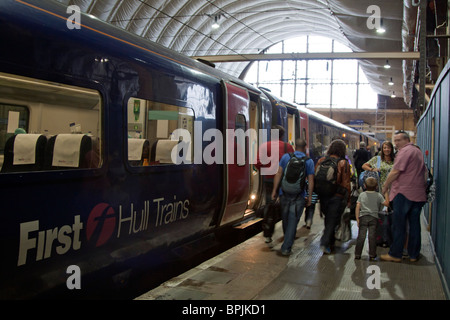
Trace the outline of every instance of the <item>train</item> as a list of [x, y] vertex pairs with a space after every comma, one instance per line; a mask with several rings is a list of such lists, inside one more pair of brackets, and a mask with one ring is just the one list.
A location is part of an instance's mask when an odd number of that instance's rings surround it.
[[447, 247], [450, 242], [449, 230], [450, 232], [449, 215], [450, 170], [448, 165], [450, 145], [449, 143], [450, 139], [449, 122], [450, 118], [449, 110], [450, 102], [449, 98], [450, 78], [450, 63], [448, 62], [441, 72], [439, 77], [435, 84], [426, 109], [421, 116], [417, 124], [417, 144], [423, 152], [425, 163], [434, 177], [435, 189], [435, 200], [424, 205], [423, 210], [424, 216], [431, 238], [439, 271], [447, 298], [450, 293], [448, 286], [450, 282], [450, 253]]
[[339, 137], [347, 142], [349, 157], [362, 140], [374, 148], [380, 145], [377, 140], [303, 107], [279, 99], [266, 90], [258, 88], [209, 66], [103, 22], [92, 16], [81, 13], [75, 27], [69, 27], [71, 12], [62, 4], [50, 1], [26, 0], [5, 0], [0, 2], [0, 39], [3, 45], [0, 54], [0, 199], [2, 204], [0, 230], [0, 299], [29, 299], [54, 296], [100, 297], [106, 293], [114, 296], [144, 274], [151, 277], [152, 269], [164, 264], [164, 253], [170, 251], [181, 257], [198, 241], [224, 232], [255, 217], [264, 202], [261, 173], [254, 168], [253, 160], [261, 142], [259, 135], [246, 135], [242, 141], [232, 136], [219, 137], [217, 133], [244, 131], [266, 132], [269, 137], [273, 125], [280, 124], [286, 129], [285, 141], [293, 144], [296, 138], [303, 137], [309, 144], [308, 154], [316, 161], [324, 152], [331, 139]]

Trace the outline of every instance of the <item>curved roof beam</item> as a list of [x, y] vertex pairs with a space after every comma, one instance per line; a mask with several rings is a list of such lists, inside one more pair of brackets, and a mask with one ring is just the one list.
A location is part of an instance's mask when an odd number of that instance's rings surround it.
[[[256, 53], [282, 40], [301, 35], [322, 35], [342, 42], [354, 51], [373, 52], [387, 52], [402, 51], [402, 30], [404, 1], [380, 0], [250, 0], [243, 1], [231, 0], [57, 0], [65, 5], [78, 5], [82, 11], [143, 37], [187, 55], [197, 55]], [[394, 66], [390, 71], [382, 70], [382, 60], [372, 61], [360, 60], [361, 65], [376, 91], [383, 94], [390, 88], [383, 86], [385, 81], [380, 78], [402, 75]], [[384, 24], [387, 30], [383, 35], [378, 34], [372, 29], [364, 27], [372, 13], [367, 11], [370, 5], [377, 5], [380, 9]], [[216, 67], [238, 75], [249, 63], [219, 63]], [[221, 19], [222, 27], [211, 33], [211, 25], [215, 15], [224, 14]], [[401, 90], [395, 89], [396, 93], [401, 94]], [[413, 15], [409, 20], [416, 19]]]
[[[261, 30], [261, 31], [257, 33], [263, 34], [263, 30], [268, 30], [273, 34], [272, 26], [279, 26], [280, 21], [284, 23], [287, 21], [283, 21], [286, 17], [283, 12], [278, 13], [275, 17], [273, 13], [269, 12], [265, 14], [266, 20], [260, 13], [245, 17], [245, 18], [239, 20], [252, 27], [252, 29]], [[217, 35], [217, 40], [221, 43], [237, 43], [239, 41], [233, 40], [240, 36], [244, 36], [244, 41], [240, 41], [241, 42], [242, 43], [246, 41], [245, 37], [250, 38], [254, 38], [254, 33], [245, 31], [244, 27], [238, 28], [242, 23], [235, 22], [231, 24], [228, 22], [222, 24], [221, 33]], [[206, 44], [212, 42], [210, 38], [203, 38], [194, 46], [198, 49], [195, 53], [202, 52], [199, 54], [205, 54], [207, 53], [212, 54], [214, 53], [213, 49], [209, 50], [204, 49], [205, 47], [210, 48], [214, 45], [210, 44]], [[327, 20], [323, 18], [313, 17], [315, 18], [307, 17], [315, 22], [315, 25], [318, 25], [317, 21], [323, 21], [320, 25], [327, 29], [334, 31]], [[182, 52], [189, 54], [196, 54], [192, 52], [186, 52], [191, 50], [188, 45], [184, 45]], [[289, 27], [298, 24], [298, 20], [290, 19], [288, 20]], [[195, 35], [185, 43], [192, 43], [195, 37]], [[274, 44], [279, 41], [268, 40]], [[265, 36], [258, 36], [258, 38], [263, 37], [267, 38], [267, 31]], [[306, 16], [302, 23], [306, 20]], [[266, 23], [270, 20], [270, 24]], [[269, 46], [267, 44], [263, 47]], [[274, 31], [278, 33], [278, 30]], [[244, 51], [246, 49], [242, 47]], [[342, 39], [342, 34], [340, 38]]]

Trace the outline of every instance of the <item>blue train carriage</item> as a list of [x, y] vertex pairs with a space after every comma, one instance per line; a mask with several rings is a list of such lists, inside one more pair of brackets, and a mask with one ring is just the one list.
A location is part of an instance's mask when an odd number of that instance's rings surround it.
[[297, 105], [297, 108], [302, 111], [306, 115], [308, 120], [307, 122], [309, 137], [307, 140], [309, 149], [310, 156], [314, 161], [316, 163], [320, 157], [324, 156], [331, 142], [336, 139], [341, 139], [346, 143], [347, 149], [347, 157], [351, 164], [352, 163], [354, 151], [359, 147], [359, 142], [363, 134], [339, 122], [329, 118], [317, 112], [308, 109], [303, 106]]
[[301, 137], [306, 138], [308, 134], [307, 119], [306, 114], [300, 112], [296, 107], [289, 103], [280, 99], [272, 94], [269, 89], [260, 87], [260, 89], [267, 98], [270, 103], [272, 116], [271, 115], [272, 126], [277, 125], [282, 126], [285, 130], [285, 134], [282, 139], [285, 142], [290, 144], [295, 148], [295, 139]]
[[433, 175], [436, 189], [434, 202], [426, 203], [423, 209], [424, 216], [428, 223], [428, 230], [431, 234], [439, 268], [444, 284], [447, 296], [449, 295], [448, 285], [450, 282], [450, 252], [449, 248], [450, 240], [449, 236], [450, 226], [449, 210], [450, 172], [448, 164], [450, 156], [449, 149], [450, 133], [449, 128], [450, 114], [449, 110], [450, 102], [449, 87], [450, 89], [450, 63], [447, 63], [436, 82], [427, 107], [417, 123], [417, 143], [423, 152], [425, 163], [428, 167]]
[[[162, 264], [161, 256], [163, 252], [245, 219], [247, 214], [253, 214], [259, 204], [260, 180], [258, 172], [250, 172], [250, 159], [255, 156], [260, 141], [254, 135], [245, 139], [249, 151], [238, 159], [239, 151], [245, 148], [238, 140], [234, 146], [234, 159], [225, 159], [232, 137], [225, 136], [221, 150], [216, 133], [228, 130], [270, 129], [272, 112], [269, 101], [258, 90], [239, 80], [86, 15], [81, 15], [80, 29], [68, 29], [66, 7], [54, 2], [8, 0], [0, 2], [0, 38], [6, 49], [0, 51], [0, 199], [3, 205], [0, 229], [2, 260], [0, 267], [0, 298], [30, 298], [61, 287], [65, 293], [68, 266], [77, 265], [81, 273], [83, 293], [126, 286], [129, 278], [148, 267]], [[175, 145], [179, 152], [171, 155]]]
[[347, 146], [347, 157], [352, 163], [354, 151], [359, 148], [359, 142], [364, 141], [371, 146], [372, 152], [379, 146], [379, 141], [375, 138], [367, 135], [327, 117], [305, 107], [276, 97], [266, 89], [260, 88], [269, 99], [272, 105], [272, 118], [273, 124], [278, 124], [284, 127], [287, 133], [284, 138], [284, 141], [289, 143], [294, 146], [295, 138], [301, 138], [307, 141], [307, 155], [313, 159], [315, 164], [320, 157], [324, 156], [328, 147], [332, 140], [339, 138], [345, 141]]

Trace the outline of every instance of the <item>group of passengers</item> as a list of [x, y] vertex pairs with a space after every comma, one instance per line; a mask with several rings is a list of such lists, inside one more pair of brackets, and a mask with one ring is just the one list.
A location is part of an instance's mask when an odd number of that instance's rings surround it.
[[[411, 143], [409, 135], [404, 131], [397, 131], [394, 137], [394, 142], [397, 153], [394, 153], [394, 145], [388, 141], [384, 142], [378, 155], [365, 160], [357, 173], [364, 171], [375, 174], [375, 178], [368, 174], [363, 186], [365, 191], [360, 193], [356, 205], [356, 218], [359, 229], [355, 250], [355, 259], [360, 259], [367, 232], [369, 230], [369, 259], [376, 259], [376, 232], [379, 211], [388, 211], [392, 217], [392, 241], [388, 253], [380, 256], [381, 260], [399, 262], [408, 254], [411, 262], [415, 262], [419, 258], [421, 246], [421, 237], [420, 216], [421, 210], [427, 199], [425, 174], [426, 170], [423, 154], [418, 147]], [[319, 243], [324, 254], [330, 254], [334, 251], [335, 231], [340, 222], [345, 209], [351, 207], [351, 168], [346, 156], [346, 143], [342, 140], [336, 139], [331, 142], [325, 156], [319, 159], [316, 164], [306, 156], [306, 141], [302, 139], [295, 140], [295, 150], [288, 144], [281, 141], [285, 130], [278, 125], [280, 141], [269, 141], [269, 143], [278, 143], [280, 153], [278, 172], [273, 176], [264, 178], [267, 201], [279, 202], [281, 206], [281, 216], [284, 239], [281, 249], [281, 255], [290, 255], [299, 220], [305, 207], [307, 227], [311, 226], [315, 203], [319, 198], [321, 210], [324, 216], [324, 231]], [[290, 160], [293, 156], [304, 161], [306, 185], [295, 194], [284, 193], [281, 187]], [[319, 185], [318, 175], [319, 167], [330, 160], [334, 160], [337, 173], [335, 177], [336, 192], [330, 195], [316, 194], [314, 184]], [[272, 242], [270, 234], [264, 234], [267, 243]]]

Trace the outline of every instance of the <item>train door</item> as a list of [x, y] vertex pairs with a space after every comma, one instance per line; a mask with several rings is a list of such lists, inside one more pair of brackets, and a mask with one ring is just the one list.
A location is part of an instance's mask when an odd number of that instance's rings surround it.
[[[248, 204], [247, 209], [254, 209], [256, 205], [260, 202], [261, 183], [261, 179], [259, 171], [254, 165], [257, 161], [258, 147], [260, 143], [258, 133], [261, 126], [261, 100], [258, 95], [250, 93], [250, 103], [249, 122], [250, 126], [249, 135], [249, 149], [250, 169], [250, 188], [249, 192], [250, 196], [248, 200]], [[254, 211], [249, 210], [249, 214]]]
[[[275, 109], [273, 113], [273, 114], [276, 113], [278, 117], [277, 122], [276, 122], [272, 124], [277, 124], [282, 126], [285, 130], [288, 130], [288, 116], [287, 107], [281, 104], [276, 103], [278, 104], [275, 105]], [[287, 142], [288, 142], [288, 134], [285, 134], [282, 140], [282, 141]]]
[[[224, 207], [220, 225], [223, 225], [243, 217], [246, 209], [249, 196], [250, 176], [249, 163], [246, 133], [249, 126], [249, 95], [246, 89], [231, 83], [223, 82], [224, 94], [225, 99], [224, 108], [224, 150], [226, 163], [224, 165]], [[243, 137], [240, 133], [244, 133]]]

